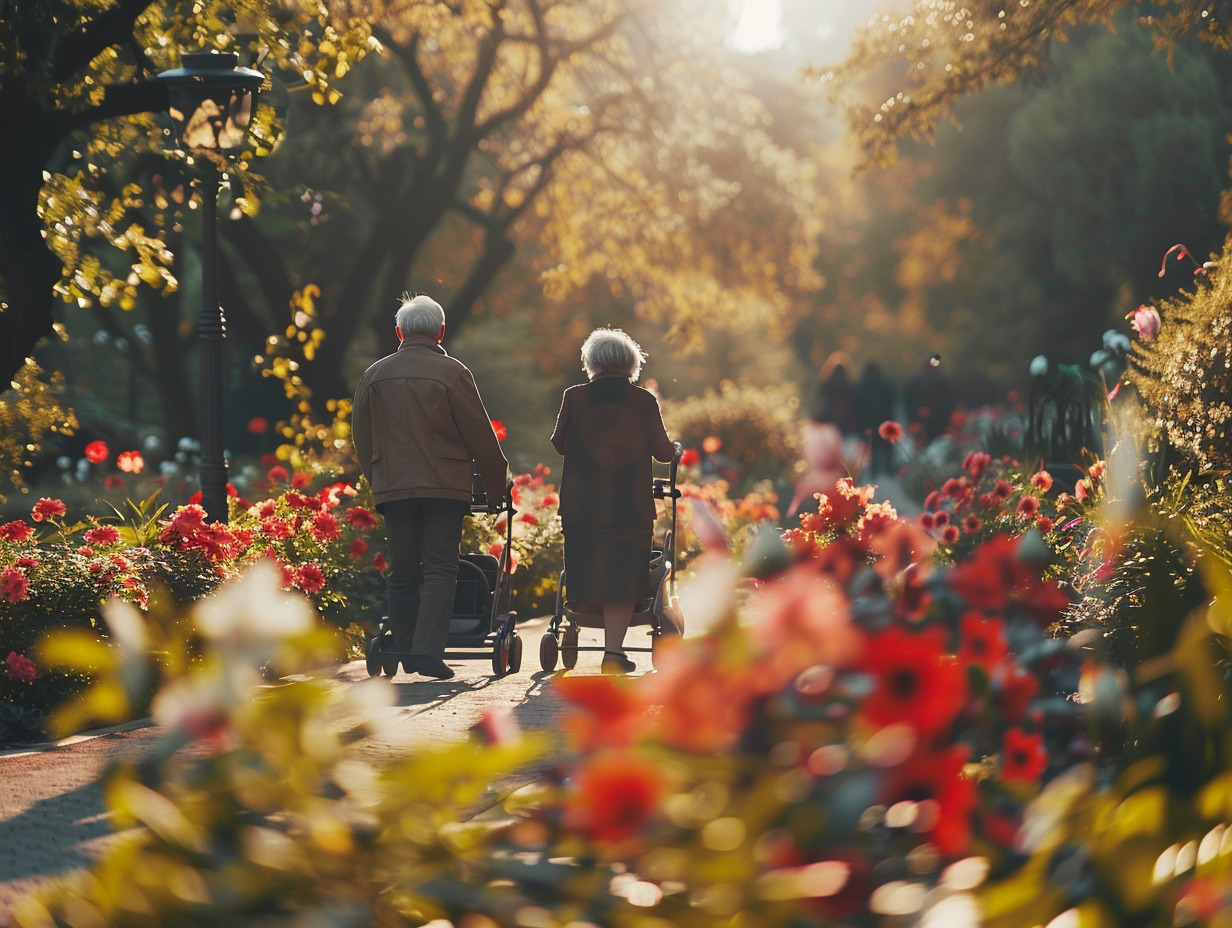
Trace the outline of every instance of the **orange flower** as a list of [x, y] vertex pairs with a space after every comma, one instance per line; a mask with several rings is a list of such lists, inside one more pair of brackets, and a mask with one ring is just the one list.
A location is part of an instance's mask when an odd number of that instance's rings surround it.
[[585, 676], [564, 675], [554, 681], [555, 690], [576, 708], [565, 715], [564, 724], [578, 750], [588, 751], [600, 746], [626, 746], [632, 744], [645, 728], [644, 706], [634, 698], [630, 686], [609, 676]]
[[703, 450], [708, 454], [714, 454], [722, 448], [723, 442], [718, 436], [710, 435], [703, 440], [702, 445]]
[[577, 830], [591, 840], [602, 843], [620, 842], [635, 837], [656, 816], [659, 801], [665, 790], [664, 774], [661, 766], [630, 750], [602, 752], [588, 757], [576, 771], [564, 809], [566, 826]]

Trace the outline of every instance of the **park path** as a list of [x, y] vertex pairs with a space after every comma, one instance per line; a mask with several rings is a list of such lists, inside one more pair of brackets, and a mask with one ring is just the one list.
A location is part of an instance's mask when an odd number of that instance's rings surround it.
[[[110, 761], [141, 757], [160, 738], [160, 730], [140, 722], [69, 739], [56, 745], [0, 752], [0, 914], [6, 915], [21, 896], [88, 866], [115, 839], [97, 780]], [[371, 740], [367, 750], [393, 757], [412, 746], [435, 747], [464, 739], [469, 729], [488, 713], [510, 713], [524, 731], [554, 727], [563, 703], [550, 686], [554, 674], [542, 671], [537, 651], [547, 619], [536, 619], [518, 626], [524, 649], [521, 671], [494, 679], [489, 660], [446, 659], [456, 672], [455, 678], [442, 682], [400, 673], [395, 677], [396, 705], [382, 711], [378, 733]], [[363, 661], [342, 664], [335, 677], [339, 685], [355, 685], [369, 678]], [[598, 673], [600, 654], [583, 651], [574, 673]], [[639, 674], [650, 670], [650, 655], [635, 654]], [[581, 644], [597, 644], [600, 640], [596, 631], [583, 630]], [[635, 644], [638, 631], [630, 632], [629, 644]]]

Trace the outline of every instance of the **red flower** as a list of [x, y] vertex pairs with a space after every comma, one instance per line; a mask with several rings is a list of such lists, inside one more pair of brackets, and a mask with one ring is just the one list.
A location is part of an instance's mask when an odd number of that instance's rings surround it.
[[323, 543], [338, 539], [341, 534], [341, 529], [337, 519], [331, 512], [320, 512], [313, 516], [310, 532], [317, 541]]
[[105, 525], [96, 527], [85, 532], [83, 538], [88, 544], [105, 546], [114, 543], [120, 539], [120, 532], [113, 526]]
[[1054, 527], [1053, 519], [1043, 515], [1037, 517], [1035, 524], [1036, 527], [1041, 534], [1046, 534], [1052, 531]]
[[35, 664], [23, 655], [11, 650], [5, 661], [5, 673], [10, 679], [27, 683], [32, 682], [37, 676], [37, 668]]
[[325, 575], [321, 567], [315, 563], [306, 563], [299, 569], [298, 586], [307, 593], [316, 593], [323, 589], [326, 583]]
[[998, 536], [981, 545], [974, 551], [971, 559], [950, 569], [947, 579], [951, 587], [972, 606], [994, 612], [1003, 610], [1012, 591], [1020, 584], [1029, 578], [1029, 571], [1016, 557], [1018, 540], [1003, 536]]
[[691, 466], [697, 464], [700, 459], [700, 455], [696, 449], [683, 449], [679, 462], [681, 466]]
[[383, 574], [386, 570], [388, 565], [383, 554], [378, 552], [373, 559], [373, 568]]
[[998, 710], [1004, 719], [1012, 723], [1020, 722], [1025, 715], [1030, 702], [1039, 691], [1039, 681], [1037, 677], [1014, 664], [997, 675], [995, 681], [998, 692]]
[[87, 444], [84, 450], [84, 454], [87, 460], [93, 463], [100, 463], [105, 460], [109, 455], [109, 449], [106, 443], [100, 440], [96, 440]]
[[67, 510], [65, 504], [59, 499], [42, 498], [34, 505], [31, 515], [33, 521], [38, 522], [65, 515]]
[[499, 443], [502, 442], [507, 438], [507, 428], [498, 420], [490, 420], [492, 428]]
[[270, 538], [275, 539], [283, 539], [292, 537], [295, 533], [295, 529], [290, 521], [274, 516], [262, 519], [261, 525], [261, 531]]
[[1047, 766], [1048, 755], [1043, 745], [1043, 735], [1039, 732], [1029, 736], [1021, 728], [1014, 727], [1006, 731], [1003, 740], [1003, 751], [1002, 778], [1008, 782], [1037, 782]]
[[964, 670], [944, 648], [944, 632], [937, 626], [912, 632], [895, 625], [870, 641], [865, 653], [865, 667], [875, 678], [874, 690], [863, 705], [862, 714], [869, 723], [878, 728], [898, 722], [907, 722], [923, 735], [931, 735], [945, 729], [961, 710], [967, 699], [967, 684]]
[[269, 428], [268, 420], [260, 416], [255, 416], [248, 421], [247, 428], [250, 433], [255, 435], [264, 434]]
[[365, 555], [368, 549], [368, 543], [361, 538], [355, 538], [351, 543], [348, 550], [348, 554], [353, 560], [358, 561]]
[[126, 473], [136, 474], [141, 472], [144, 466], [144, 461], [142, 455], [136, 450], [122, 452], [117, 456], [116, 465], [118, 469]]
[[956, 746], [934, 753], [919, 753], [902, 764], [888, 783], [881, 800], [886, 806], [909, 801], [917, 804], [917, 814], [912, 829], [926, 835], [943, 855], [960, 854], [968, 845], [971, 835], [970, 817], [976, 806], [977, 794], [974, 782], [962, 774], [966, 760], [966, 748]]
[[537, 507], [541, 509], [559, 505], [559, 497], [555, 494], [546, 494]]
[[1013, 490], [1012, 484], [1006, 480], [1002, 479], [995, 482], [992, 492], [995, 497], [1000, 500], [1005, 500], [1010, 496]]
[[878, 435], [883, 439], [891, 443], [896, 443], [902, 438], [903, 432], [902, 426], [898, 423], [893, 421], [888, 420], [881, 423], [878, 429]]
[[976, 515], [969, 515], [964, 519], [963, 526], [964, 530], [971, 534], [979, 532], [982, 527], [982, 522]]
[[1004, 634], [1004, 622], [998, 618], [986, 618], [981, 612], [972, 610], [961, 617], [960, 622], [961, 639], [958, 654], [959, 662], [964, 665], [976, 664], [991, 672], [1002, 660], [1009, 649]]
[[1032, 486], [1042, 491], [1047, 492], [1053, 484], [1053, 480], [1050, 474], [1046, 471], [1037, 471], [1031, 478], [1030, 482]]
[[609, 676], [597, 675], [569, 675], [555, 679], [553, 684], [557, 692], [578, 710], [566, 713], [564, 723], [574, 746], [580, 751], [593, 751], [601, 746], [613, 747], [630, 745], [645, 731], [644, 707], [632, 697], [632, 689]]
[[364, 530], [370, 530], [376, 527], [377, 521], [374, 515], [368, 509], [361, 507], [352, 507], [347, 510], [344, 517], [346, 522], [359, 529]]
[[538, 517], [529, 512], [524, 512], [519, 516], [519, 520], [529, 525], [535, 525], [539, 523]]
[[311, 475], [301, 471], [294, 473], [291, 479], [291, 486], [297, 489], [302, 489], [308, 487], [311, 483], [312, 478]]
[[957, 526], [951, 524], [944, 527], [940, 537], [942, 542], [951, 545], [957, 542], [961, 535], [960, 531]]
[[17, 558], [15, 562], [15, 566], [27, 570], [37, 569], [40, 563], [38, 559], [32, 557], [25, 556]]
[[287, 480], [289, 476], [288, 470], [280, 465], [277, 465], [270, 468], [267, 473], [267, 479], [272, 483], [279, 483]]
[[24, 572], [16, 567], [10, 567], [0, 572], [0, 596], [10, 603], [15, 603], [23, 601], [28, 598], [28, 581]]
[[195, 535], [204, 527], [206, 520], [205, 510], [198, 504], [190, 504], [179, 507], [159, 538], [165, 543], [178, 537], [182, 539], [189, 538]]
[[1027, 495], [1022, 497], [1018, 504], [1016, 511], [1018, 515], [1027, 518], [1033, 518], [1038, 514], [1040, 503], [1038, 498], [1030, 495]]
[[104, 485], [106, 489], [113, 490], [123, 489], [125, 485], [123, 478], [116, 474], [109, 474], [104, 479]]
[[991, 457], [988, 453], [982, 452], [972, 452], [965, 459], [963, 465], [963, 469], [969, 473], [974, 480], [979, 478], [991, 462]]
[[565, 801], [565, 822], [595, 842], [619, 842], [636, 836], [657, 812], [658, 802], [665, 789], [664, 774], [661, 765], [632, 752], [623, 750], [602, 752], [587, 758], [575, 772], [571, 790]]
[[15, 520], [10, 522], [0, 525], [0, 539], [15, 542], [25, 542], [33, 538], [34, 530], [22, 520]]

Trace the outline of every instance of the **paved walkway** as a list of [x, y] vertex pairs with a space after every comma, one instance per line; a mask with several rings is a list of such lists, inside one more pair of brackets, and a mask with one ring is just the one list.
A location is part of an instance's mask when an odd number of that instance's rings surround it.
[[[17, 899], [34, 889], [86, 867], [114, 837], [97, 780], [110, 761], [142, 756], [160, 736], [159, 730], [142, 722], [49, 745], [0, 753], [0, 901], [0, 913], [6, 914]], [[502, 678], [493, 678], [489, 660], [446, 659], [458, 675], [446, 682], [399, 674], [394, 678], [397, 695], [396, 705], [383, 711], [383, 723], [368, 749], [393, 756], [413, 745], [428, 747], [459, 741], [486, 712], [510, 712], [524, 731], [553, 727], [563, 704], [549, 683], [554, 675], [540, 669], [538, 646], [547, 620], [539, 618], [519, 626], [524, 648], [521, 671]], [[336, 677], [340, 685], [358, 685], [369, 678], [363, 662], [343, 664]], [[597, 652], [582, 652], [575, 673], [597, 673], [600, 657]], [[634, 654], [640, 673], [650, 670], [649, 654]], [[599, 632], [584, 629], [581, 644], [598, 644]], [[632, 629], [627, 643], [637, 645], [642, 630]]]

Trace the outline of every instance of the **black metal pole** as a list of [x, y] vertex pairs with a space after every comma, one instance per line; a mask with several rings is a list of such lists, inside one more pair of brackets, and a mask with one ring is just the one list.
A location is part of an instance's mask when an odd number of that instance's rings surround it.
[[198, 327], [201, 380], [201, 412], [200, 416], [201, 450], [200, 477], [203, 506], [210, 521], [228, 522], [227, 470], [223, 442], [223, 351], [225, 339], [225, 319], [218, 295], [217, 216], [217, 199], [220, 183], [218, 168], [206, 158], [201, 158], [202, 169], [202, 304]]

